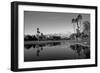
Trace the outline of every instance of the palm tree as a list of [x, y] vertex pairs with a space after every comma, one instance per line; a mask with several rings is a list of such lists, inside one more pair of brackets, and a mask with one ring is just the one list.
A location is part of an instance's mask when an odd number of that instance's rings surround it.
[[[80, 20], [80, 24], [81, 26], [82, 15], [80, 13], [77, 17], [77, 18], [74, 19], [73, 17], [72, 22], [73, 23], [77, 23], [77, 27], [76, 32], [78, 36], [80, 33], [80, 29], [79, 22]], [[73, 24], [73, 25], [74, 25], [75, 24]]]
[[77, 17], [75, 20], [77, 24], [77, 29], [79, 29], [80, 28], [78, 23], [79, 21], [79, 19]]
[[73, 23], [75, 23], [75, 19], [73, 17], [72, 22]]
[[38, 27], [37, 30], [37, 36], [39, 42], [39, 36], [40, 32]]
[[[75, 24], [73, 23], [76, 23], [76, 19], [73, 18], [72, 21], [74, 28], [74, 34], [75, 32]], [[74, 35], [75, 40], [76, 40], [76, 36]]]
[[80, 14], [76, 17], [78, 18], [73, 19], [75, 18], [72, 19], [72, 23], [77, 23], [77, 29], [79, 30], [80, 29], [79, 22], [80, 20], [80, 24], [81, 26], [82, 15]]
[[[83, 15], [79, 14], [76, 19], [77, 27], [80, 31], [81, 24], [82, 16]], [[79, 24], [79, 20], [80, 22], [80, 27]]]
[[80, 14], [79, 13], [78, 18], [82, 19], [82, 15]]
[[76, 23], [76, 21], [73, 17], [72, 21], [74, 28], [74, 33], [75, 31], [75, 27], [74, 23]]
[[81, 26], [82, 15], [80, 13], [77, 17], [78, 19], [78, 23], [80, 20], [80, 28]]

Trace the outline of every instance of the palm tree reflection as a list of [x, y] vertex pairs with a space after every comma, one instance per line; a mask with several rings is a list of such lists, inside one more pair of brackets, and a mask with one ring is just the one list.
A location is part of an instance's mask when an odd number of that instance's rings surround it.
[[32, 46], [32, 44], [26, 44], [23, 46], [27, 49], [30, 49]]
[[35, 44], [26, 44], [23, 46], [27, 49], [30, 49], [32, 46], [35, 50], [36, 48], [36, 56], [40, 56], [41, 51], [43, 51], [44, 47], [48, 46], [49, 47], [54, 46], [61, 45], [61, 42], [49, 42], [51, 43], [47, 43]]
[[[79, 44], [73, 44], [75, 45], [70, 45], [70, 48], [76, 52], [79, 56], [81, 56], [81, 52], [82, 53], [85, 55], [85, 58], [90, 58], [90, 49], [89, 48], [91, 47], [81, 45]], [[84, 52], [82, 52], [82, 51], [83, 51]]]

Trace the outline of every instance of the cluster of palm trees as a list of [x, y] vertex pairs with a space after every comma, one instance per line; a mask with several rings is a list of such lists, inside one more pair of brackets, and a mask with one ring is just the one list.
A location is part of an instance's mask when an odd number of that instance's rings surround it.
[[[82, 15], [80, 13], [77, 17], [72, 19], [73, 26], [75, 26], [74, 22], [75, 24], [76, 22], [77, 27], [76, 32], [77, 34], [80, 33], [80, 29], [81, 25]], [[79, 23], [80, 21], [80, 25], [79, 27]], [[75, 30], [74, 31], [75, 33]]]
[[72, 19], [72, 21], [74, 28], [74, 34], [73, 34], [75, 39], [78, 40], [78, 37], [84, 38], [88, 36], [89, 36], [90, 28], [90, 22], [89, 21], [85, 21], [83, 22], [83, 26], [84, 28], [82, 32], [80, 32], [81, 28], [81, 24], [82, 26], [81, 22], [82, 18], [83, 18], [81, 14], [77, 15], [77, 17]]
[[[72, 21], [74, 28], [74, 34], [75, 32], [78, 37], [80, 36], [80, 29], [81, 25], [82, 15], [80, 13], [77, 17], [72, 19]], [[75, 24], [76, 22], [76, 27], [78, 28], [75, 28]], [[75, 38], [77, 41], [76, 35]]]

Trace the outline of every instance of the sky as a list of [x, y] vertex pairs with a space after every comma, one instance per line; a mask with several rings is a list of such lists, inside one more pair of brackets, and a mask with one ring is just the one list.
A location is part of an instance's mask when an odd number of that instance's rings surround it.
[[[72, 19], [78, 17], [76, 16], [80, 13], [76, 14], [78, 13], [67, 13], [53, 12], [46, 12], [32, 11], [24, 11], [24, 34], [27, 35], [25, 34], [35, 35], [37, 32], [37, 28], [39, 28], [40, 32], [44, 34], [50, 34], [61, 33], [65, 34], [70, 33], [74, 33], [74, 27], [72, 23]], [[90, 14], [82, 14], [82, 19], [83, 17], [82, 22], [85, 21], [89, 21], [90, 23]]]

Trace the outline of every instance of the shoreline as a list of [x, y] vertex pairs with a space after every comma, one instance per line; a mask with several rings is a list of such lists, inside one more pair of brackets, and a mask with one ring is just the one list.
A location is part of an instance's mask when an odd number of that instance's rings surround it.
[[53, 43], [64, 43], [62, 42], [66, 43], [67, 42], [73, 44], [71, 45], [76, 44], [80, 44], [86, 46], [91, 46], [89, 45], [87, 40], [78, 41], [72, 40], [50, 40], [46, 41], [24, 41], [25, 46], [27, 43], [27, 45], [30, 44], [40, 44]]

